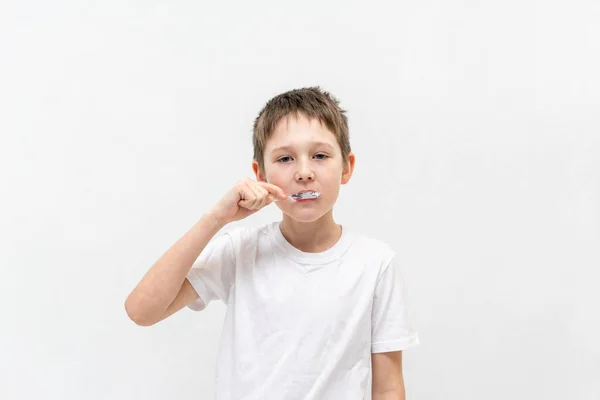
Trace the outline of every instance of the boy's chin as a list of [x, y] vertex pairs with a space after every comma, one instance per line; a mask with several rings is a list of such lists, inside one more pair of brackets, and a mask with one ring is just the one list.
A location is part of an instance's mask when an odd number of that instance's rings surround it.
[[295, 210], [291, 211], [284, 212], [288, 217], [298, 222], [307, 223], [315, 222], [324, 216], [328, 212], [318, 212], [315, 210]]

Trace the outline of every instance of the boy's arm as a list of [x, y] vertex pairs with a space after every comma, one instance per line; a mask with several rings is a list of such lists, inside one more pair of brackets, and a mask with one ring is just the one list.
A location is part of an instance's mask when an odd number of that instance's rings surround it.
[[372, 400], [405, 400], [405, 389], [402, 368], [402, 351], [392, 351], [394, 352], [372, 353]]
[[198, 298], [198, 296], [186, 277], [193, 265], [214, 235], [228, 223], [242, 219], [255, 213], [278, 198], [286, 199], [288, 195], [280, 188], [267, 182], [257, 182], [247, 178], [235, 185], [181, 238], [153, 265], [126, 300], [125, 305], [128, 316], [139, 325], [147, 326], [155, 324]]
[[146, 326], [153, 325], [179, 310], [199, 297], [193, 288], [186, 279], [187, 274], [202, 251], [214, 236], [225, 224], [213, 214], [209, 212], [203, 215], [197, 223], [167, 251], [154, 264], [127, 298], [125, 304], [126, 311], [130, 319], [139, 325]]

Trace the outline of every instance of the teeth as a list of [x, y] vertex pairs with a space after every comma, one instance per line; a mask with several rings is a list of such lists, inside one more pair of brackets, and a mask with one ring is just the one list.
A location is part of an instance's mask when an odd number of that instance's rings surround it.
[[316, 191], [306, 191], [308, 192], [304, 192], [292, 195], [295, 199], [312, 199], [319, 198], [320, 196], [320, 192]]

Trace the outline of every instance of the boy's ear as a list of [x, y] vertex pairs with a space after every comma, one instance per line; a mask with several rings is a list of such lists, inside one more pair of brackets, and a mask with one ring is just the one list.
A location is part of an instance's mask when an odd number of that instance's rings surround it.
[[253, 160], [252, 164], [252, 168], [254, 173], [256, 177], [256, 180], [262, 182], [266, 182], [265, 176], [263, 174], [260, 170], [260, 167], [258, 161], [254, 160]]
[[346, 184], [350, 179], [352, 175], [355, 164], [355, 156], [353, 152], [348, 153], [348, 161], [344, 166], [341, 178], [341, 184]]

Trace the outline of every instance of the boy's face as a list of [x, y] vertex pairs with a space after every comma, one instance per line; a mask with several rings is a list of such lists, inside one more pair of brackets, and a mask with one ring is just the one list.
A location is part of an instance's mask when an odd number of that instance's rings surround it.
[[318, 199], [300, 203], [285, 201], [280, 201], [275, 203], [285, 213], [292, 216], [297, 220], [307, 222], [314, 221], [331, 210], [336, 201], [339, 194], [340, 185], [348, 182], [352, 174], [354, 163], [354, 154], [350, 153], [345, 169], [343, 164], [341, 150], [333, 133], [316, 119], [309, 119], [301, 113], [297, 119], [293, 114], [279, 121], [267, 143], [264, 152], [265, 176], [260, 172], [257, 161], [253, 160], [253, 168], [258, 181], [268, 182], [280, 187], [289, 195], [305, 190], [317, 190], [322, 195]]

